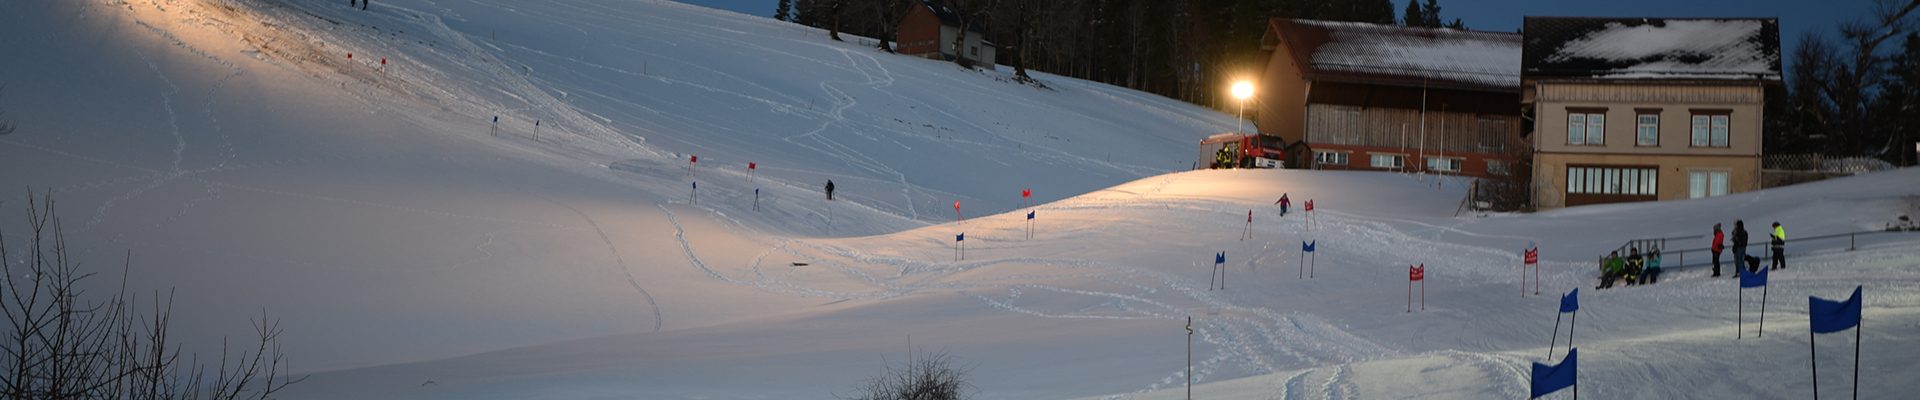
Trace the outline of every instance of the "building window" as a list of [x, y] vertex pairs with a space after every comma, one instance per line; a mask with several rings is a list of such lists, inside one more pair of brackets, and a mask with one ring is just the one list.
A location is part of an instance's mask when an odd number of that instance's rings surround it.
[[1331, 151], [1316, 151], [1315, 158], [1317, 163], [1321, 165], [1336, 165], [1344, 167], [1349, 166], [1349, 152]]
[[1499, 151], [1504, 150], [1508, 132], [1508, 121], [1503, 119], [1487, 118], [1478, 118], [1479, 138], [1479, 148], [1484, 151]]
[[1729, 147], [1728, 133], [1730, 121], [1730, 115], [1724, 112], [1702, 111], [1696, 111], [1692, 117], [1691, 124], [1691, 143], [1693, 147]]
[[1655, 147], [1659, 146], [1659, 114], [1644, 112], [1637, 115], [1636, 120], [1636, 146], [1651, 146]]
[[970, 55], [976, 57], [980, 56], [979, 55], [979, 48], [977, 47], [970, 47]]
[[1450, 172], [1460, 172], [1462, 167], [1463, 159], [1451, 157], [1428, 157], [1426, 160], [1426, 168], [1431, 171]]
[[1510, 161], [1498, 160], [1487, 160], [1486, 165], [1486, 174], [1493, 176], [1508, 176], [1512, 174], [1512, 167]]
[[1404, 168], [1405, 155], [1396, 154], [1372, 154], [1370, 158], [1370, 164], [1372, 168], [1391, 169], [1400, 169]]
[[1570, 194], [1592, 194], [1638, 196], [1658, 196], [1658, 172], [1657, 168], [1633, 167], [1568, 167], [1567, 180], [1568, 184], [1566, 192]]
[[1727, 195], [1729, 171], [1699, 170], [1689, 171], [1689, 184], [1690, 198], [1700, 198]]
[[1605, 145], [1605, 131], [1604, 127], [1605, 117], [1603, 113], [1599, 111], [1593, 112], [1573, 112], [1568, 115], [1568, 145]]

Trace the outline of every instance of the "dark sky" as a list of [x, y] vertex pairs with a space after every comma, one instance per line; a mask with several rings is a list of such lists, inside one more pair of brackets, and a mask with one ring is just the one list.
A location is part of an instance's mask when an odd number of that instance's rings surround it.
[[[1837, 24], [1855, 19], [1864, 19], [1871, 12], [1874, 0], [1439, 0], [1442, 16], [1448, 19], [1461, 18], [1472, 30], [1517, 31], [1523, 16], [1682, 17], [1778, 17], [1782, 26], [1783, 58], [1792, 52], [1803, 33], [1817, 31], [1833, 40]], [[735, 11], [764, 17], [772, 14], [778, 0], [677, 0], [682, 2]], [[1395, 0], [1397, 10], [1404, 10], [1405, 0]]]

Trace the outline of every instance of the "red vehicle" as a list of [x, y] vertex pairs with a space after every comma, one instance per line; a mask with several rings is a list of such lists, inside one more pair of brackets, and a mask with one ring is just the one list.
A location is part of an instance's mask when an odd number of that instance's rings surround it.
[[1208, 137], [1200, 142], [1199, 157], [1196, 167], [1203, 166], [1210, 169], [1227, 168], [1285, 168], [1285, 147], [1283, 139], [1276, 136], [1254, 134], [1220, 133]]

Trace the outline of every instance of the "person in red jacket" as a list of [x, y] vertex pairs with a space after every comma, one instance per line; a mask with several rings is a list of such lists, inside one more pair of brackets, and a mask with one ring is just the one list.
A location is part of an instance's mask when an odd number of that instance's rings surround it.
[[1723, 245], [1725, 239], [1721, 224], [1716, 223], [1713, 228], [1713, 237], [1710, 249], [1712, 255], [1713, 271], [1712, 277], [1717, 277], [1721, 276], [1721, 254], [1724, 249]]

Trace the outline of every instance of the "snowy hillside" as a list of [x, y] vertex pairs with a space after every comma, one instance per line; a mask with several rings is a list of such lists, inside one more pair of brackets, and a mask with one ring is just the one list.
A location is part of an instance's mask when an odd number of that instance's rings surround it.
[[[32, 60], [0, 62], [0, 106], [21, 130], [0, 138], [0, 186], [53, 188], [78, 259], [90, 266], [117, 266], [128, 249], [138, 290], [179, 287], [176, 322], [191, 349], [217, 348], [219, 335], [240, 335], [262, 308], [282, 319], [294, 367], [313, 376], [284, 394], [290, 398], [833, 398], [916, 347], [947, 351], [967, 364], [980, 399], [1184, 397], [1187, 317], [1194, 319], [1195, 396], [1207, 398], [1524, 398], [1528, 362], [1544, 359], [1558, 293], [1583, 286], [1581, 391], [1598, 398], [1792, 398], [1808, 396], [1806, 296], [1843, 297], [1855, 284], [1867, 286], [1862, 397], [1895, 398], [1920, 388], [1904, 376], [1920, 362], [1920, 234], [1887, 234], [1846, 241], [1792, 242], [1790, 268], [1773, 276], [1765, 337], [1732, 340], [1736, 285], [1697, 268], [1672, 271], [1661, 285], [1594, 291], [1593, 257], [1630, 239], [1704, 234], [1715, 221], [1784, 222], [1794, 238], [1875, 228], [1917, 205], [1920, 170], [1908, 169], [1705, 200], [1584, 207], [1521, 215], [1459, 215], [1463, 181], [1397, 174], [1313, 171], [1165, 171], [1186, 169], [1197, 137], [1231, 127], [1233, 117], [1128, 90], [1043, 75], [1051, 91], [1004, 82], [1005, 72], [969, 72], [945, 63], [888, 55], [793, 25], [668, 2], [389, 0], [362, 12], [330, 1], [0, 2], [0, 54], [30, 54]], [[1850, 386], [1850, 334], [1820, 336], [1822, 393], [1838, 395]], [[1544, 253], [1543, 296], [1519, 295], [1518, 251], [1533, 241]], [[1406, 312], [1406, 264], [1427, 265], [1426, 311]], [[0, 193], [0, 232], [17, 241], [24, 195]], [[1217, 252], [1227, 253], [1226, 290], [1210, 290], [1208, 266]], [[1028, 186], [1038, 196], [1031, 240], [1017, 193]], [[1283, 193], [1317, 211], [1278, 217], [1273, 201]], [[1302, 278], [1300, 241], [1316, 242], [1311, 278]], [[817, 189], [830, 178], [844, 199], [826, 203]], [[957, 198], [968, 219], [954, 223], [946, 212]], [[953, 238], [966, 233], [966, 258], [957, 260]], [[1252, 239], [1240, 239], [1252, 211]]]

